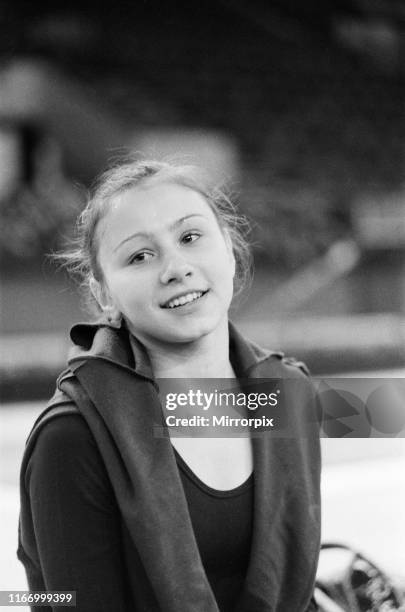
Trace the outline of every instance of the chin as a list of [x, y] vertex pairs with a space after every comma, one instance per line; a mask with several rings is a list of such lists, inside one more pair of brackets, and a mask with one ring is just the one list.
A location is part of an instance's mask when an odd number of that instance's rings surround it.
[[180, 329], [179, 327], [173, 329], [167, 334], [168, 340], [178, 343], [184, 343], [197, 341], [203, 337], [208, 335], [218, 329], [223, 317], [214, 319], [210, 318], [208, 319], [187, 324], [183, 324]]

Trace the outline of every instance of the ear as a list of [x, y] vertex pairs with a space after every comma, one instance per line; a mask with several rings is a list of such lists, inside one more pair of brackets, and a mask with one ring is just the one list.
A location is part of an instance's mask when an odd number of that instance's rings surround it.
[[119, 309], [115, 306], [111, 296], [107, 288], [100, 282], [93, 277], [91, 277], [90, 282], [90, 289], [93, 296], [97, 302], [103, 312], [109, 320], [119, 320], [121, 316]]

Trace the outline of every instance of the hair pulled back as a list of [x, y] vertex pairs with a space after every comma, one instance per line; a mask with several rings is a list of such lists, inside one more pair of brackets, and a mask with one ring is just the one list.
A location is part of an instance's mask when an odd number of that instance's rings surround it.
[[202, 195], [212, 210], [222, 231], [227, 231], [231, 239], [236, 265], [234, 284], [234, 296], [239, 294], [251, 277], [251, 253], [246, 237], [249, 230], [249, 224], [246, 218], [238, 213], [235, 206], [223, 189], [212, 185], [210, 181], [198, 167], [191, 165], [179, 165], [162, 161], [148, 160], [137, 161], [132, 160], [117, 163], [102, 174], [95, 183], [85, 207], [77, 219], [74, 237], [69, 246], [52, 257], [62, 264], [73, 277], [78, 277], [88, 306], [93, 310], [100, 311], [90, 291], [90, 279], [94, 278], [102, 283], [103, 276], [98, 259], [98, 242], [97, 229], [100, 222], [107, 214], [112, 201], [116, 196], [134, 187], [167, 182], [186, 187]]

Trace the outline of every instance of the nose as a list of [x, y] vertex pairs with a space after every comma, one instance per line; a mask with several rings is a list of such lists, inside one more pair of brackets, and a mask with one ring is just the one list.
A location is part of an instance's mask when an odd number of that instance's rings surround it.
[[193, 276], [193, 269], [191, 265], [188, 261], [178, 254], [173, 254], [169, 257], [167, 257], [162, 268], [160, 276], [160, 280], [163, 284], [167, 284], [176, 282], [180, 282], [186, 278]]

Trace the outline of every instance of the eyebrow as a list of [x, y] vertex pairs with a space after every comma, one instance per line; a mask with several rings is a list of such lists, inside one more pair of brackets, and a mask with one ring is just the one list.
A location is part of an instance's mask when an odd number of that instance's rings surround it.
[[[150, 239], [153, 237], [153, 234], [146, 232], [137, 232], [127, 237], [123, 240], [114, 248], [113, 252], [116, 252], [122, 245], [136, 237], [142, 237]], [[207, 218], [203, 215], [198, 213], [195, 213], [184, 216], [177, 220], [168, 227], [169, 230], [172, 231], [182, 224], [186, 220], [192, 217], [198, 217]]]

